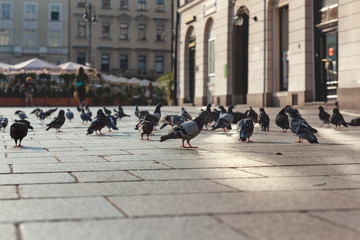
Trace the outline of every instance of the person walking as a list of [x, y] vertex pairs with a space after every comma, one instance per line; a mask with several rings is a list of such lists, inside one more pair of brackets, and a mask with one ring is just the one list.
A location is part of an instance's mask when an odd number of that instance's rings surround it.
[[86, 93], [86, 84], [88, 84], [88, 79], [89, 81], [87, 74], [85, 74], [83, 67], [79, 67], [77, 71], [76, 84], [77, 93], [79, 100], [80, 107], [82, 107], [84, 106], [84, 102]]
[[29, 104], [28, 106], [30, 100], [30, 106], [33, 106], [33, 96], [32, 98], [33, 88], [32, 78], [33, 77], [29, 76], [26, 78], [26, 82], [24, 83], [25, 99], [25, 103], [28, 108]]

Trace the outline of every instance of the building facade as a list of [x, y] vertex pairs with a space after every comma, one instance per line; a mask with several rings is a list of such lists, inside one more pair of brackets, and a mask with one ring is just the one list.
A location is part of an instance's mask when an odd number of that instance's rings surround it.
[[68, 48], [69, 44], [69, 37], [67, 29], [69, 24], [68, 5], [68, 1], [56, 0], [49, 1], [45, 0], [17, 1], [3, 0], [0, 3], [0, 62], [11, 64], [15, 64], [35, 57], [44, 59], [54, 64], [58, 64], [67, 61], [69, 54]]
[[155, 79], [170, 70], [171, 55], [170, 51], [171, 45], [171, 6], [170, 2], [163, 0], [103, 0], [99, 1], [91, 0], [75, 0], [70, 2], [71, 13], [70, 18], [71, 23], [70, 30], [70, 38], [71, 42], [70, 51], [70, 60], [83, 64], [87, 63], [94, 67], [103, 73], [110, 73], [119, 76]]
[[204, 0], [180, 0], [179, 12], [180, 18], [179, 50], [178, 91], [179, 103], [192, 103], [198, 105], [209, 103], [228, 105], [229, 104], [247, 104], [253, 106], [283, 106], [288, 104], [302, 106], [316, 102], [339, 103], [340, 107], [360, 109], [360, 63], [357, 53], [360, 43], [360, 28], [357, 23], [360, 19], [360, 1], [351, 0]]

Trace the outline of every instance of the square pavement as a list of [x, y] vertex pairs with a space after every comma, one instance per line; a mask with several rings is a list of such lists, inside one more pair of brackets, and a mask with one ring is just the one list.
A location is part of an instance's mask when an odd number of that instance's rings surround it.
[[[53, 128], [45, 132], [45, 126], [57, 113], [41, 122], [30, 112], [35, 108], [0, 108], [0, 114], [9, 119], [9, 126], [0, 135], [0, 239], [17, 240], [129, 239], [133, 240], [142, 239], [195, 239], [284, 240], [358, 240], [360, 233], [360, 162], [359, 157], [360, 127], [350, 127], [339, 130], [325, 126], [320, 128], [317, 108], [300, 109], [300, 113], [312, 126], [317, 128], [319, 144], [295, 143], [298, 138], [289, 132], [283, 133], [273, 122], [280, 108], [265, 108], [271, 119], [270, 132], [262, 132], [257, 123], [252, 137], [253, 143], [241, 143], [234, 124], [230, 132], [204, 130], [191, 143], [197, 149], [181, 149], [181, 140], [170, 140], [159, 143], [159, 138], [170, 131], [170, 126], [154, 131], [150, 141], [140, 139], [139, 133], [134, 128], [137, 121], [133, 106], [123, 106], [124, 112], [132, 116], [117, 121], [119, 130], [110, 132], [105, 127], [102, 131], [105, 135], [85, 135], [89, 124], [83, 124], [76, 109], [70, 108], [75, 114], [75, 120], [66, 122], [58, 134]], [[10, 126], [17, 117], [14, 113], [19, 109], [23, 110], [34, 128], [23, 141], [23, 148], [13, 148], [14, 142], [9, 136]], [[164, 106], [161, 115], [180, 113], [180, 107]], [[345, 121], [360, 116], [360, 112], [343, 110]], [[197, 116], [201, 107], [186, 107], [193, 117]], [[140, 110], [154, 111], [155, 106], [139, 106]], [[247, 106], [237, 105], [235, 111], [246, 112]], [[89, 107], [94, 114], [100, 107]], [[59, 107], [66, 111], [67, 107]]]

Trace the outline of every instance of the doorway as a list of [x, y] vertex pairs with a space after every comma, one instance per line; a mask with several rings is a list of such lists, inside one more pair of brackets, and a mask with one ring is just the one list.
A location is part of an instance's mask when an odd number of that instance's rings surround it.
[[196, 46], [195, 38], [191, 38], [188, 45], [189, 55], [189, 97], [189, 102], [194, 104], [195, 90], [195, 68]]

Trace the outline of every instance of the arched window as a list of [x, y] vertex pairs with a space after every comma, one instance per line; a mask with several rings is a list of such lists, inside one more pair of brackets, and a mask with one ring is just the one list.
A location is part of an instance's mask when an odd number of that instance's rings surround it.
[[209, 24], [208, 31], [208, 75], [210, 76], [215, 75], [215, 42], [216, 38], [215, 31], [213, 26], [213, 22], [212, 20]]

